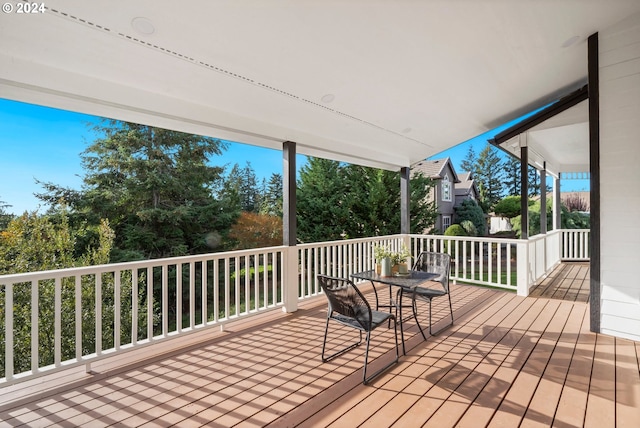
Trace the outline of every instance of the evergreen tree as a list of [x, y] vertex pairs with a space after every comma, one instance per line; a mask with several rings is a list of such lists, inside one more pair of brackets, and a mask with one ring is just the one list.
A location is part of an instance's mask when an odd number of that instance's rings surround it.
[[349, 220], [349, 207], [344, 205], [346, 188], [345, 182], [342, 178], [342, 170], [339, 162], [320, 158], [310, 157], [305, 165], [300, 169], [297, 188], [297, 212], [298, 238], [303, 242], [320, 242], [341, 239], [347, 230], [347, 224]]
[[274, 173], [270, 176], [269, 180], [263, 183], [263, 188], [261, 198], [260, 213], [265, 214], [282, 217], [283, 201], [283, 182], [282, 175], [278, 173]]
[[[521, 160], [513, 156], [508, 156], [504, 164], [504, 175], [505, 179], [504, 186], [507, 195], [520, 196], [521, 190]], [[529, 165], [528, 168], [528, 180], [527, 184], [528, 188], [528, 196], [539, 195], [541, 190], [540, 176], [536, 168]], [[547, 191], [550, 192], [551, 190], [547, 185]]]
[[541, 189], [540, 177], [538, 173], [537, 169], [529, 165], [528, 168], [528, 196], [531, 197], [531, 196], [540, 195]]
[[6, 212], [6, 208], [12, 206], [8, 204], [3, 201], [0, 201], [0, 231], [6, 229], [10, 221], [12, 220], [13, 216], [10, 214]]
[[477, 236], [484, 236], [486, 232], [486, 224], [483, 210], [481, 208], [473, 199], [465, 199], [460, 206], [455, 209], [458, 224], [469, 220], [475, 227]]
[[504, 164], [504, 178], [505, 176], [504, 187], [506, 192], [508, 196], [520, 196], [521, 182], [521, 163], [519, 159], [513, 156], [508, 156]]
[[221, 193], [222, 199], [226, 202], [228, 206], [235, 206], [239, 211], [248, 212], [258, 212], [260, 207], [260, 189], [258, 188], [256, 176], [250, 162], [246, 162], [245, 168], [241, 168], [236, 162], [225, 179]]
[[[306, 242], [375, 236], [400, 233], [400, 176], [398, 172], [389, 171], [354, 165], [342, 165], [337, 162], [310, 158], [310, 162], [301, 171], [298, 186], [298, 228], [300, 239]], [[434, 203], [426, 198], [434, 184], [432, 180], [418, 174], [411, 177], [410, 188], [410, 224], [412, 233], [421, 233], [433, 226], [437, 214]]]
[[481, 184], [481, 188], [482, 192], [480, 204], [484, 212], [489, 212], [493, 206], [502, 198], [503, 190], [503, 182], [504, 168], [502, 159], [499, 156], [496, 149], [489, 144], [487, 144], [478, 157], [478, 167], [476, 177]]
[[101, 135], [81, 155], [84, 174], [82, 191], [73, 191], [45, 182], [45, 193], [36, 196], [55, 207], [61, 197], [69, 204], [81, 221], [97, 224], [101, 218], [108, 218], [116, 233], [112, 260], [117, 261], [174, 256], [210, 251], [205, 239], [208, 233], [219, 233], [228, 229], [235, 219], [237, 212], [215, 200], [212, 191], [219, 183], [222, 168], [209, 165], [211, 157], [222, 153], [226, 146], [217, 139], [118, 121], [107, 120], [94, 129]]
[[369, 236], [375, 236], [388, 234], [390, 229], [395, 231], [391, 233], [399, 233], [398, 225], [400, 205], [398, 197], [399, 187], [399, 176], [393, 172], [356, 165], [348, 165], [343, 168], [345, 184], [347, 188], [344, 203], [349, 211], [348, 223], [345, 230], [349, 235], [344, 238], [357, 238]]
[[477, 175], [478, 163], [478, 158], [475, 152], [475, 150], [472, 144], [469, 144], [468, 150], [466, 155], [464, 159], [460, 164], [461, 170], [467, 172], [471, 172], [475, 175]]

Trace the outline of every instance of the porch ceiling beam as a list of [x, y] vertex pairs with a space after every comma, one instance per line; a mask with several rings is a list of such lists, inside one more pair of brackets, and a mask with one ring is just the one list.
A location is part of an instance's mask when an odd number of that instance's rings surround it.
[[496, 146], [508, 141], [516, 136], [525, 132], [564, 111], [588, 99], [588, 85], [584, 85], [583, 87], [571, 93], [533, 115], [496, 135], [494, 138], [489, 140], [490, 143]]

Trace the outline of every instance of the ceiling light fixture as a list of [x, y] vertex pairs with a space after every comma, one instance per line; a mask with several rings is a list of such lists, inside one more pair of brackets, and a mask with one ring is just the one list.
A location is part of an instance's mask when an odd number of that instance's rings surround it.
[[331, 103], [335, 98], [336, 97], [332, 94], [327, 94], [323, 96], [322, 95], [321, 101], [325, 103]]
[[143, 35], [149, 35], [155, 33], [155, 28], [153, 24], [149, 19], [142, 17], [137, 17], [132, 19], [131, 24], [132, 28], [137, 32]]

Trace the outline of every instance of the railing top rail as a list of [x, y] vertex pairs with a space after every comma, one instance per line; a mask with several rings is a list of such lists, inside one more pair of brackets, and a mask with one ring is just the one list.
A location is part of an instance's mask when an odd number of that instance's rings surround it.
[[338, 245], [343, 245], [348, 243], [357, 242], [368, 242], [386, 240], [395, 239], [399, 239], [405, 235], [399, 234], [394, 235], [390, 235], [378, 236], [363, 238], [357, 238], [341, 240], [327, 241], [320, 242], [308, 243], [297, 244], [296, 246], [302, 248]]
[[196, 255], [145, 260], [128, 262], [59, 269], [44, 271], [32, 272], [4, 275], [0, 275], [0, 283], [28, 281], [46, 279], [50, 279], [56, 277], [67, 277], [79, 275], [88, 275], [105, 272], [111, 272], [123, 270], [146, 268], [165, 265], [171, 265], [201, 261], [209, 261], [227, 258], [237, 257], [281, 251], [287, 247], [283, 246], [275, 246], [273, 247], [265, 247], [253, 249], [201, 254]]
[[[197, 255], [146, 260], [100, 265], [69, 268], [45, 271], [5, 275], [0, 275], [0, 283], [49, 279], [53, 277], [66, 277], [78, 275], [86, 275], [124, 270], [147, 268], [154, 266], [171, 265], [201, 261], [209, 261], [285, 250], [286, 246], [274, 246], [253, 249], [201, 254]], [[508, 238], [490, 238], [436, 235], [410, 234], [410, 238], [421, 238], [430, 237], [453, 241], [494, 242], [517, 244], [525, 243], [539, 240], [550, 234], [564, 232], [589, 232], [591, 229], [561, 229], [548, 232], [546, 235], [534, 235], [527, 240]], [[357, 242], [371, 242], [398, 239], [407, 235], [399, 234], [362, 238], [298, 244], [297, 248], [313, 248], [347, 244]]]
[[455, 236], [435, 235], [431, 235], [411, 234], [410, 237], [413, 238], [417, 238], [432, 237], [443, 240], [460, 241], [467, 241], [480, 242], [495, 243], [495, 242], [516, 244], [521, 243], [526, 243], [528, 240], [509, 238], [502, 238], [492, 237], [488, 238], [467, 236]]

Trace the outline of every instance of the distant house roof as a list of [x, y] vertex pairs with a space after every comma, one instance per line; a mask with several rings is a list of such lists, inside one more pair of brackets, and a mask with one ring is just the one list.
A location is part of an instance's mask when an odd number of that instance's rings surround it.
[[454, 192], [456, 199], [456, 205], [461, 204], [463, 200], [470, 198], [477, 200], [479, 197], [479, 191], [472, 173], [470, 172], [464, 172], [459, 175], [460, 182], [454, 184]]
[[455, 184], [455, 195], [466, 195], [470, 193], [475, 183], [471, 172], [464, 172], [459, 174], [460, 182]]
[[449, 157], [442, 159], [430, 160], [426, 160], [420, 161], [414, 164], [411, 169], [415, 172], [421, 172], [427, 177], [434, 179], [440, 179], [444, 178], [444, 171], [447, 165], [448, 164], [453, 176], [451, 181], [454, 183], [460, 183], [458, 176]]

